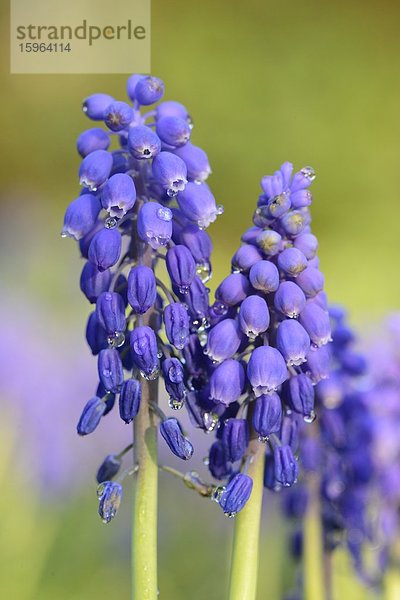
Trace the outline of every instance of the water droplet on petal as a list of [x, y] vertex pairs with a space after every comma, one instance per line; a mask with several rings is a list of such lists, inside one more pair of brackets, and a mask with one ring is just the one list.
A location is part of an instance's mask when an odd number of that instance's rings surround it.
[[222, 495], [226, 489], [226, 487], [224, 486], [219, 486], [215, 488], [212, 494], [211, 499], [216, 502], [219, 503]]
[[258, 440], [262, 443], [268, 443], [269, 439], [269, 436], [260, 436], [262, 435], [258, 436]]
[[171, 221], [173, 216], [171, 211], [169, 208], [165, 207], [162, 207], [157, 210], [157, 217], [161, 220], [168, 222]]
[[179, 400], [172, 397], [170, 397], [168, 404], [170, 409], [175, 410], [179, 410], [183, 407], [184, 403], [184, 401], [183, 400]]
[[116, 227], [118, 223], [118, 220], [114, 217], [108, 217], [105, 221], [105, 227], [108, 229], [112, 229]]
[[217, 207], [216, 214], [219, 215], [223, 214], [224, 212], [224, 206], [222, 205], [218, 205]]
[[122, 346], [124, 344], [125, 340], [125, 334], [122, 332], [116, 332], [112, 335], [108, 336], [107, 340], [108, 344], [111, 348], [118, 348]]
[[231, 512], [225, 512], [224, 515], [228, 518], [234, 518], [237, 514], [238, 513], [233, 511]]
[[215, 413], [209, 412], [205, 412], [203, 416], [203, 421], [205, 428], [207, 432], [211, 432], [215, 430], [217, 427], [219, 423], [219, 418], [217, 414]]
[[312, 423], [314, 422], [316, 418], [316, 414], [315, 411], [311, 411], [309, 415], [304, 415], [303, 419], [305, 423]]
[[309, 166], [305, 166], [307, 167], [302, 168], [300, 172], [304, 176], [311, 182], [312, 182], [315, 180], [316, 176], [315, 170], [311, 167]]

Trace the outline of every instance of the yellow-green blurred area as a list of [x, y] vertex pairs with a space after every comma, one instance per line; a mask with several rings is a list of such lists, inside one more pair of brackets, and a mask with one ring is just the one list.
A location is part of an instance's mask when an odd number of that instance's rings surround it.
[[[214, 173], [209, 181], [218, 202], [225, 206], [225, 214], [209, 229], [214, 241], [214, 284], [229, 271], [230, 258], [244, 229], [250, 225], [262, 175], [272, 173], [285, 159], [294, 162], [296, 168], [312, 164], [318, 175], [313, 187], [313, 227], [319, 239], [321, 263], [329, 297], [348, 306], [354, 322], [360, 326], [398, 306], [400, 290], [399, 263], [400, 47], [400, 5], [394, 2], [350, 1], [210, 1], [152, 1], [152, 72], [166, 81], [166, 97], [186, 104], [194, 120], [193, 142], [207, 150]], [[8, 75], [9, 18], [5, 1], [1, 3], [1, 50], [0, 223], [2, 285], [8, 298], [20, 299], [3, 317], [17, 330], [28, 307], [31, 315], [19, 337], [23, 346], [25, 333], [36, 328], [35, 306], [48, 320], [48, 351], [62, 364], [66, 332], [73, 355], [85, 355], [83, 332], [88, 308], [77, 287], [81, 263], [73, 243], [59, 238], [64, 209], [78, 193], [76, 136], [90, 125], [80, 110], [82, 98], [99, 90], [124, 100], [126, 76]], [[95, 483], [91, 471], [76, 489], [72, 478], [64, 483], [75, 492], [48, 498], [29, 471], [29, 461], [14, 459], [32, 452], [19, 421], [6, 411], [1, 419], [0, 456], [0, 597], [9, 600], [78, 600], [129, 597], [129, 490], [119, 515], [111, 525], [103, 527], [96, 513]], [[232, 525], [214, 506], [162, 476], [160, 499], [160, 599], [220, 600], [225, 599]], [[285, 544], [285, 525], [278, 520], [276, 504], [268, 495], [262, 541], [259, 599], [279, 600], [294, 579]], [[349, 574], [348, 567], [339, 560], [337, 598], [368, 598], [367, 594]], [[57, 419], [49, 410], [39, 426], [74, 430], [75, 420], [60, 407], [61, 394], [51, 398]], [[46, 370], [47, 378], [57, 380], [61, 389], [70, 387], [55, 366]], [[32, 404], [47, 393], [48, 383], [45, 378], [31, 399]], [[24, 379], [25, 365], [17, 351], [13, 357]], [[88, 380], [95, 382], [95, 367], [88, 356]], [[92, 443], [90, 437], [70, 449], [71, 454]], [[78, 408], [86, 399], [84, 393], [73, 400]], [[30, 362], [43, 361], [32, 348]]]

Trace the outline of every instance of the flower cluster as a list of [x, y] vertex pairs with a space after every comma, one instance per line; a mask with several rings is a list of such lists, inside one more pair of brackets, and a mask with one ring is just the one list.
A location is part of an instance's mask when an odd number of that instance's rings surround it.
[[[270, 487], [291, 486], [298, 478], [298, 466], [296, 458], [299, 419], [311, 423], [315, 418], [313, 386], [329, 374], [329, 352], [327, 348], [331, 333], [326, 296], [323, 290], [324, 278], [319, 268], [317, 253], [318, 241], [311, 231], [310, 206], [312, 199], [309, 187], [315, 177], [314, 169], [306, 167], [293, 175], [293, 165], [285, 162], [274, 175], [264, 177], [261, 182], [262, 190], [253, 219], [254, 225], [242, 235], [242, 244], [232, 258], [232, 272], [216, 287], [215, 300], [208, 313], [210, 327], [201, 338], [193, 334], [186, 359], [193, 389], [188, 396], [188, 404], [193, 425], [209, 431], [216, 429], [216, 439], [210, 447], [208, 460], [209, 470], [215, 479], [228, 481], [227, 486], [219, 489], [217, 497], [225, 513], [232, 516], [240, 510], [250, 495], [252, 482], [246, 472], [246, 466], [252, 457], [251, 440], [255, 438], [268, 443], [266, 449], [265, 486]], [[199, 345], [204, 345], [204, 356], [198, 351]], [[242, 460], [242, 473], [235, 467]]]
[[[62, 234], [78, 241], [84, 264], [80, 280], [81, 290], [94, 308], [87, 321], [86, 338], [93, 355], [97, 356], [99, 381], [94, 395], [85, 405], [77, 426], [78, 433], [83, 436], [93, 432], [118, 399], [120, 417], [127, 424], [136, 418], [141, 406], [143, 382], [161, 377], [170, 400], [170, 409], [178, 409], [184, 404], [192, 374], [190, 356], [196, 364], [199, 360], [194, 339], [198, 340], [198, 331], [203, 329], [208, 315], [208, 290], [204, 285], [211, 272], [211, 239], [204, 230], [222, 212], [206, 182], [211, 170], [206, 153], [191, 142], [193, 124], [186, 108], [177, 101], [163, 101], [164, 83], [153, 76], [132, 75], [127, 82], [128, 103], [99, 92], [85, 99], [83, 112], [98, 125], [83, 132], [77, 140], [77, 149], [82, 159], [79, 169], [79, 179], [83, 191], [66, 209]], [[107, 522], [113, 517], [122, 494], [120, 482], [110, 480], [117, 475], [129, 446], [119, 454], [106, 457], [98, 472], [100, 516]], [[191, 457], [193, 448], [176, 418], [164, 416], [156, 405], [151, 407], [161, 419], [160, 433], [174, 454], [185, 460]]]

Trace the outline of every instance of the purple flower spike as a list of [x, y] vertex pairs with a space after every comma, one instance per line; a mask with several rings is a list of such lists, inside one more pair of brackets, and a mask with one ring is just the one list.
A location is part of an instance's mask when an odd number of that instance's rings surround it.
[[310, 233], [303, 233], [297, 237], [294, 241], [294, 247], [301, 251], [306, 257], [309, 260], [313, 259], [316, 255], [318, 248], [318, 242], [317, 237]]
[[107, 210], [110, 216], [120, 218], [124, 216], [127, 212], [133, 208], [136, 198], [136, 189], [132, 178], [128, 175], [124, 173], [117, 173], [108, 179], [102, 191], [101, 201], [104, 209]]
[[185, 189], [187, 182], [187, 169], [184, 161], [174, 154], [170, 152], [162, 151], [154, 160], [152, 166], [152, 171], [155, 181], [165, 189], [168, 196], [170, 197], [174, 197]]
[[184, 294], [187, 293], [189, 287], [195, 278], [196, 272], [196, 265], [193, 257], [189, 249], [183, 245], [176, 245], [169, 249], [166, 255], [166, 264], [169, 275], [173, 285], [177, 286], [180, 293]]
[[233, 517], [242, 510], [250, 497], [252, 491], [253, 483], [252, 479], [248, 475], [241, 473], [237, 473], [230, 481], [222, 493], [219, 499], [219, 503], [225, 515], [229, 517]]
[[77, 149], [82, 158], [83, 158], [92, 152], [96, 150], [107, 150], [110, 144], [110, 137], [108, 133], [102, 129], [98, 128], [92, 128], [81, 133], [77, 140]]
[[255, 246], [247, 244], [240, 247], [236, 252], [232, 258], [231, 264], [234, 271], [241, 271], [246, 272], [256, 263], [262, 259], [262, 257]]
[[130, 341], [132, 360], [141, 373], [146, 379], [153, 380], [158, 376], [159, 370], [159, 365], [157, 341], [153, 329], [147, 326], [139, 326], [132, 330], [130, 337]]
[[110, 349], [101, 350], [98, 356], [98, 370], [100, 381], [103, 385], [106, 391], [117, 393], [124, 380], [123, 368], [119, 353], [115, 348], [108, 348]]
[[163, 315], [166, 333], [168, 339], [172, 345], [181, 350], [188, 344], [190, 331], [189, 318], [188, 313], [184, 305], [178, 302], [168, 304], [165, 308]]
[[83, 103], [82, 110], [90, 119], [95, 120], [103, 120], [104, 118], [105, 112], [109, 105], [114, 101], [113, 97], [107, 94], [97, 93], [98, 94], [93, 94], [85, 99]]
[[82, 161], [79, 170], [80, 185], [87, 187], [90, 191], [95, 191], [106, 181], [110, 174], [113, 164], [112, 154], [104, 150], [96, 150], [85, 157]]
[[125, 305], [123, 299], [120, 294], [113, 292], [107, 292], [102, 293], [98, 298], [96, 304], [96, 313], [98, 321], [105, 331], [110, 336], [123, 332], [125, 329], [126, 324], [125, 311]]
[[177, 201], [180, 209], [185, 216], [191, 221], [196, 222], [200, 228], [207, 228], [216, 218], [223, 211], [222, 207], [217, 207], [214, 197], [206, 183], [197, 184], [189, 181], [184, 190], [179, 193], [177, 197]]
[[235, 462], [239, 460], [244, 456], [249, 440], [249, 431], [247, 421], [246, 419], [229, 418], [225, 421], [223, 426], [222, 439], [227, 458], [231, 462]]
[[288, 275], [292, 277], [297, 277], [307, 266], [307, 260], [303, 253], [296, 248], [287, 248], [280, 253], [278, 257], [278, 267]]
[[180, 424], [178, 420], [174, 418], [168, 418], [161, 423], [160, 428], [160, 433], [166, 442], [172, 453], [182, 460], [188, 460], [192, 457], [194, 450], [191, 443], [184, 435]]
[[263, 230], [257, 235], [256, 242], [257, 246], [261, 249], [264, 254], [268, 256], [274, 256], [280, 251], [281, 247], [281, 243], [282, 239], [280, 234], [273, 230]]
[[274, 305], [276, 309], [289, 318], [297, 318], [306, 305], [306, 298], [304, 292], [295, 282], [285, 281], [280, 284], [274, 298]]
[[109, 228], [104, 228], [95, 234], [90, 244], [88, 254], [89, 260], [101, 271], [105, 271], [117, 263], [121, 254], [122, 240], [121, 234], [117, 228], [107, 229]]
[[135, 379], [129, 379], [122, 384], [119, 399], [119, 413], [122, 420], [128, 424], [135, 418], [139, 411], [141, 402], [141, 385], [139, 381]]
[[239, 326], [236, 320], [232, 319], [225, 319], [216, 324], [210, 331], [208, 335], [206, 351], [207, 356], [213, 361], [218, 363], [232, 357], [239, 348], [242, 338]]
[[265, 300], [259, 296], [251, 295], [246, 298], [242, 303], [239, 310], [239, 321], [240, 327], [243, 333], [252, 340], [253, 340], [260, 334], [264, 332], [268, 329], [270, 321], [270, 316], [268, 306]]
[[303, 373], [290, 378], [284, 385], [285, 400], [291, 409], [298, 413], [303, 415], [305, 420], [313, 421], [314, 417], [314, 400], [315, 396], [314, 387], [309, 377]]
[[253, 427], [263, 441], [267, 441], [268, 437], [273, 433], [280, 431], [282, 422], [282, 407], [281, 400], [278, 394], [274, 393], [269, 393], [271, 394], [261, 395], [256, 400], [252, 420]]
[[101, 483], [98, 489], [99, 506], [98, 511], [100, 517], [104, 523], [109, 523], [115, 516], [120, 505], [123, 493], [123, 488], [119, 483], [108, 481]]
[[172, 234], [172, 220], [173, 216], [170, 209], [155, 202], [147, 202], [140, 209], [137, 222], [137, 228], [139, 237], [154, 249], [167, 245], [171, 238]]
[[173, 152], [185, 162], [187, 169], [187, 174], [188, 180], [196, 183], [200, 183], [206, 181], [211, 172], [211, 169], [207, 155], [202, 149], [194, 145], [189, 142], [180, 148], [176, 148]]
[[80, 287], [90, 303], [95, 303], [98, 297], [102, 292], [107, 290], [111, 281], [111, 273], [109, 270], [99, 271], [97, 267], [90, 262], [87, 262], [83, 268], [80, 279]]
[[305, 307], [301, 312], [299, 318], [300, 322], [309, 335], [313, 344], [317, 347], [321, 347], [331, 341], [331, 327], [328, 313], [314, 303], [307, 303]]
[[240, 273], [233, 273], [225, 278], [218, 287], [215, 294], [216, 298], [222, 303], [227, 306], [234, 306], [242, 302], [247, 296], [250, 290], [250, 285], [247, 277]]
[[298, 465], [291, 448], [289, 445], [275, 446], [274, 453], [275, 475], [275, 480], [285, 487], [289, 487], [296, 483], [298, 475]]
[[77, 430], [78, 434], [82, 436], [87, 435], [93, 432], [97, 427], [101, 419], [104, 414], [106, 408], [106, 404], [98, 397], [92, 397], [87, 403], [84, 408], [78, 423], [77, 426]]
[[170, 397], [170, 408], [177, 409], [181, 408], [186, 396], [186, 389], [184, 383], [184, 371], [181, 362], [176, 358], [168, 358], [163, 361], [162, 368], [165, 388]]
[[211, 446], [209, 453], [209, 464], [208, 466], [211, 474], [215, 479], [220, 480], [224, 479], [231, 474], [232, 468], [227, 458], [224, 445], [221, 440], [216, 440]]
[[83, 194], [70, 203], [65, 213], [63, 229], [61, 233], [62, 237], [71, 237], [78, 241], [90, 232], [95, 225], [101, 208], [100, 202], [96, 196], [89, 194]]
[[115, 101], [110, 104], [105, 111], [104, 116], [104, 120], [106, 125], [110, 130], [114, 132], [118, 132], [122, 130], [128, 126], [131, 122], [133, 120], [134, 114], [132, 109], [127, 103], [119, 101]]
[[149, 310], [155, 303], [157, 293], [155, 276], [153, 270], [149, 267], [145, 265], [137, 265], [130, 270], [128, 278], [128, 290], [127, 288], [128, 302], [136, 314], [143, 314]]
[[245, 374], [244, 369], [241, 363], [232, 359], [228, 359], [218, 366], [213, 372], [210, 379], [210, 399], [216, 402], [218, 402], [227, 406], [232, 403], [238, 400], [243, 390], [245, 382]]
[[277, 267], [271, 262], [263, 260], [254, 264], [251, 268], [249, 274], [250, 282], [254, 289], [267, 293], [273, 292], [277, 290], [279, 285], [279, 273]]
[[156, 132], [160, 139], [166, 144], [170, 146], [177, 147], [184, 146], [189, 141], [191, 133], [191, 129], [187, 120], [176, 116], [165, 116], [157, 119], [156, 128]]
[[128, 149], [134, 158], [141, 160], [152, 158], [159, 154], [161, 147], [161, 142], [157, 135], [148, 127], [144, 125], [138, 125], [130, 129], [128, 136]]
[[248, 364], [247, 375], [256, 397], [276, 391], [279, 386], [288, 378], [287, 369], [284, 359], [278, 350], [269, 346], [260, 346], [253, 350]]
[[149, 105], [153, 104], [161, 99], [164, 93], [164, 84], [162, 80], [156, 77], [152, 76], [145, 76], [140, 78], [135, 87], [134, 93], [137, 101], [142, 105]]
[[307, 297], [310, 298], [315, 296], [323, 290], [324, 284], [324, 277], [322, 273], [317, 269], [313, 267], [307, 267], [296, 279], [297, 284], [301, 287]]
[[276, 344], [279, 351], [285, 359], [288, 366], [298, 366], [305, 362], [307, 354], [310, 348], [310, 338], [307, 332], [299, 322], [293, 319], [287, 319], [280, 323], [277, 330]]

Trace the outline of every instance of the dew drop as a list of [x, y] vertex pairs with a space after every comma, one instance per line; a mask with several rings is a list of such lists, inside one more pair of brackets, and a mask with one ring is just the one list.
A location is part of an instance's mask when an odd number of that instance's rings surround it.
[[311, 411], [309, 415], [304, 415], [303, 418], [304, 422], [307, 423], [312, 423], [314, 422], [316, 418], [316, 415], [315, 411]]
[[69, 237], [67, 232], [66, 231], [62, 231], [60, 235], [61, 235], [61, 238], [65, 238]]
[[203, 416], [203, 422], [207, 432], [211, 432], [215, 430], [217, 427], [219, 423], [219, 418], [217, 414], [212, 412], [205, 412]]
[[232, 518], [236, 517], [237, 513], [237, 512], [232, 511], [230, 512], [225, 512], [224, 515], [228, 518]]
[[226, 487], [224, 486], [219, 486], [215, 488], [211, 497], [212, 500], [218, 503], [220, 502], [222, 496], [226, 489]]
[[171, 210], [166, 207], [162, 207], [157, 210], [157, 217], [161, 220], [166, 222], [170, 222], [171, 221], [173, 216]]
[[125, 334], [122, 332], [116, 332], [112, 335], [108, 336], [107, 340], [108, 344], [111, 348], [118, 348], [122, 346], [124, 344], [125, 340]]
[[111, 375], [111, 370], [107, 369], [104, 369], [102, 372], [103, 376], [106, 377], [110, 377]]
[[312, 182], [315, 180], [316, 176], [315, 170], [311, 167], [309, 166], [305, 166], [307, 167], [302, 168], [300, 172], [305, 177], [311, 182]]
[[105, 221], [105, 227], [108, 229], [112, 229], [116, 227], [118, 223], [118, 220], [114, 217], [108, 217]]
[[189, 288], [189, 286], [182, 285], [178, 287], [179, 291], [182, 294], [186, 294], [184, 295], [188, 294]]
[[258, 439], [260, 442], [265, 444], [268, 443], [269, 439], [269, 436], [260, 436], [262, 435], [258, 436]]
[[216, 214], [219, 215], [223, 214], [224, 212], [224, 206], [222, 205], [218, 205], [217, 207]]
[[171, 396], [168, 402], [169, 408], [171, 408], [173, 410], [179, 410], [183, 407], [184, 403], [184, 401], [183, 400], [179, 400], [172, 397]]

